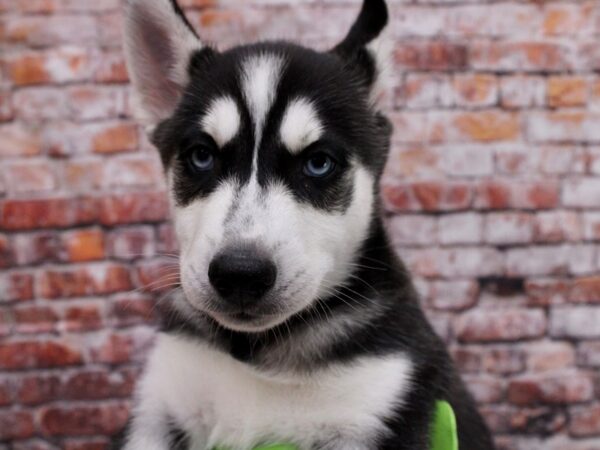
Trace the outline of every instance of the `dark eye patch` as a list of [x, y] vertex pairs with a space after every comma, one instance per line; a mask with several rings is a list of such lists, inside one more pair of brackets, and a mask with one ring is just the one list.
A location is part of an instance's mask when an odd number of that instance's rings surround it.
[[[265, 187], [274, 180], [284, 183], [299, 202], [310, 204], [316, 208], [328, 211], [344, 212], [351, 203], [353, 188], [353, 178], [348, 154], [341, 144], [333, 140], [323, 139], [311, 145], [296, 155], [290, 153], [281, 143], [273, 139], [271, 145], [267, 145], [263, 148], [259, 161], [259, 183]], [[305, 171], [305, 166], [308, 159], [319, 154], [328, 155], [335, 163], [335, 170], [325, 176], [319, 177], [308, 176]]]

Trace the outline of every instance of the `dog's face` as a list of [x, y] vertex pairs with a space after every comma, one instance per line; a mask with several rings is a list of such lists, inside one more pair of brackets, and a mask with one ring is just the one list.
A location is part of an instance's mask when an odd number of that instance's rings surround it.
[[129, 68], [144, 122], [152, 128], [152, 139], [162, 156], [173, 206], [175, 226], [181, 249], [181, 283], [189, 306], [212, 317], [225, 327], [240, 331], [261, 331], [277, 325], [335, 291], [352, 274], [357, 253], [369, 232], [377, 199], [377, 183], [385, 161], [390, 127], [377, 110], [381, 69], [373, 51], [367, 45], [377, 36], [388, 20], [384, 1], [366, 1], [360, 16], [345, 40], [332, 51], [322, 53], [285, 43], [268, 43], [239, 47], [221, 53], [202, 45], [176, 4], [167, 0], [129, 0], [126, 9], [126, 50]]

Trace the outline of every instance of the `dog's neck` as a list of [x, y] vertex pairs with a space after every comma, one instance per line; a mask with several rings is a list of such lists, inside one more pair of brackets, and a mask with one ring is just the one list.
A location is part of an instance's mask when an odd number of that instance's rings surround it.
[[[386, 335], [393, 332], [388, 329], [389, 317], [396, 317], [393, 328], [410, 328], [410, 323], [403, 324], [414, 314], [420, 314], [417, 304], [417, 297], [407, 272], [402, 263], [398, 260], [389, 244], [381, 218], [376, 217], [373, 221], [370, 236], [364, 243], [346, 283], [328, 297], [318, 300], [309, 308], [290, 318], [281, 325], [261, 333], [236, 332], [225, 328], [206, 315], [188, 321], [182, 312], [168, 303], [163, 312], [163, 330], [168, 333], [183, 334], [187, 337], [208, 342], [239, 360], [264, 370], [279, 371], [309, 372], [329, 364], [345, 361], [381, 348], [386, 344]], [[390, 342], [389, 346], [397, 346], [398, 342]], [[409, 314], [399, 314], [402, 309]]]

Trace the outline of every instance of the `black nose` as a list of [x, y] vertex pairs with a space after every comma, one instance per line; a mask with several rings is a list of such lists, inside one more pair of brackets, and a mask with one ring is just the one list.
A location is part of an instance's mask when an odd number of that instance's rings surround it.
[[260, 300], [275, 284], [277, 273], [276, 265], [255, 248], [232, 248], [217, 255], [210, 264], [208, 273], [211, 284], [224, 300], [239, 307], [248, 307]]

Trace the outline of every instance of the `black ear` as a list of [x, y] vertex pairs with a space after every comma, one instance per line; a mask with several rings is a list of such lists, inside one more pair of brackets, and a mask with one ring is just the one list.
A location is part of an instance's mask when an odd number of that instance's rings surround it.
[[388, 10], [385, 0], [364, 0], [360, 14], [343, 41], [334, 48], [335, 52], [341, 55], [350, 56], [357, 52], [379, 36], [388, 23]]
[[387, 25], [389, 17], [388, 10], [385, 0], [364, 0], [359, 16], [342, 42], [337, 45], [332, 51], [346, 61], [361, 77], [365, 85], [369, 88], [371, 93], [370, 98], [374, 108], [378, 107], [383, 93], [386, 88], [391, 63], [390, 58], [390, 44], [379, 36]]

